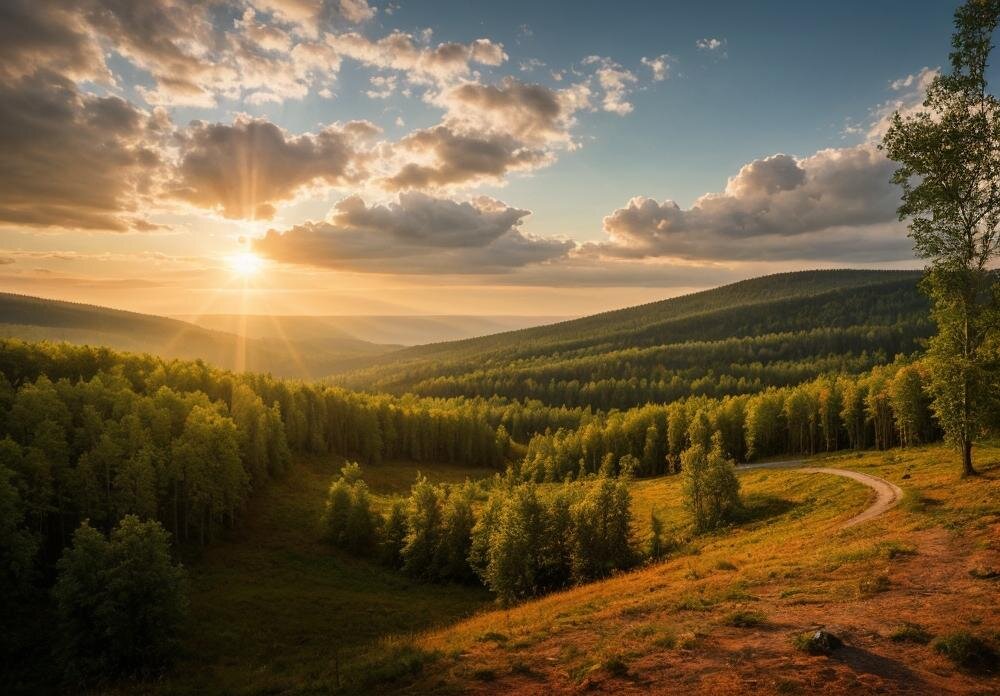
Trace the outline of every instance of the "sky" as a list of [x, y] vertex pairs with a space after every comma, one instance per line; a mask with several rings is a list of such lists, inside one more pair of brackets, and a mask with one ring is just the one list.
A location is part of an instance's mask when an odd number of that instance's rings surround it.
[[895, 213], [899, 195], [889, 180], [893, 166], [876, 147], [892, 112], [918, 110], [926, 84], [948, 61], [952, 1], [804, 2], [383, 2], [360, 0], [51, 0], [6, 0], [0, 4], [0, 290], [153, 313], [581, 315], [646, 302], [767, 273], [810, 268], [909, 268], [921, 266]]

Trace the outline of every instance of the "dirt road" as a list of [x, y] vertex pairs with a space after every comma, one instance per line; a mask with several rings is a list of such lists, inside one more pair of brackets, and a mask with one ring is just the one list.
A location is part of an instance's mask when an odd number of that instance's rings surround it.
[[814, 467], [802, 466], [802, 460], [752, 464], [737, 467], [738, 470], [769, 468], [770, 469], [792, 469], [808, 473], [823, 473], [841, 476], [855, 480], [869, 487], [875, 491], [876, 495], [875, 499], [870, 506], [844, 523], [841, 528], [847, 528], [865, 522], [878, 516], [895, 506], [901, 499], [903, 494], [902, 490], [894, 484], [881, 478], [866, 474], [848, 470], [828, 467]]

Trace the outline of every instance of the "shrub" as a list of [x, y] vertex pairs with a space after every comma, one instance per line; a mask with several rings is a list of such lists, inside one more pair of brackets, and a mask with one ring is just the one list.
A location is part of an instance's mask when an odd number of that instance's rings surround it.
[[889, 635], [890, 640], [897, 642], [907, 642], [921, 644], [925, 644], [929, 643], [933, 636], [917, 624], [905, 622], [894, 629]]
[[957, 665], [968, 670], [990, 672], [997, 668], [1000, 658], [992, 646], [984, 640], [965, 631], [960, 631], [938, 638], [932, 645], [937, 652], [944, 655]]
[[168, 533], [155, 521], [142, 522], [136, 516], [125, 516], [108, 539], [84, 522], [74, 534], [72, 546], [65, 550], [58, 564], [58, 578], [53, 590], [59, 624], [60, 654], [68, 679], [83, 682], [94, 677], [124, 674], [147, 675], [167, 665], [178, 651], [178, 635], [187, 611], [185, 572], [170, 559]]
[[733, 612], [724, 617], [723, 623], [730, 626], [742, 628], [748, 628], [760, 626], [766, 624], [766, 618], [762, 612], [742, 610]]

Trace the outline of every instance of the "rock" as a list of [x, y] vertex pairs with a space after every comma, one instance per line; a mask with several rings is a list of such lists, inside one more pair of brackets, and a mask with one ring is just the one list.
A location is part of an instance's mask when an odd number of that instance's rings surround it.
[[828, 654], [843, 646], [843, 641], [833, 634], [820, 628], [819, 630], [811, 631], [800, 636], [797, 642], [800, 648], [813, 655]]

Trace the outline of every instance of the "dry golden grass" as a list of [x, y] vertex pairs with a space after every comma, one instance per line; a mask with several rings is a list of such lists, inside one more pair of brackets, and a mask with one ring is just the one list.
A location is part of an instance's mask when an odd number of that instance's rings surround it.
[[[633, 490], [638, 536], [645, 536], [650, 511], [655, 510], [678, 543], [678, 551], [664, 562], [536, 600], [512, 609], [490, 611], [410, 640], [407, 646], [435, 664], [392, 686], [410, 692], [490, 692], [558, 693], [589, 689], [612, 692], [789, 693], [997, 693], [1000, 686], [997, 676], [965, 672], [925, 645], [890, 640], [901, 623], [918, 624], [935, 636], [964, 630], [995, 642], [1000, 624], [998, 581], [972, 577], [974, 567], [1000, 567], [1000, 448], [980, 448], [978, 455], [984, 476], [961, 481], [953, 453], [939, 446], [911, 450], [820, 458], [818, 463], [871, 473], [899, 484], [906, 493], [903, 503], [877, 519], [842, 531], [839, 524], [866, 506], [872, 492], [858, 483], [838, 477], [779, 470], [753, 470], [741, 474], [747, 506], [742, 524], [709, 536], [692, 538], [687, 534], [676, 478], [639, 481]], [[821, 625], [843, 638], [848, 647], [831, 656], [811, 656], [794, 648], [793, 637]], [[733, 615], [759, 616], [760, 622], [735, 622]]]

